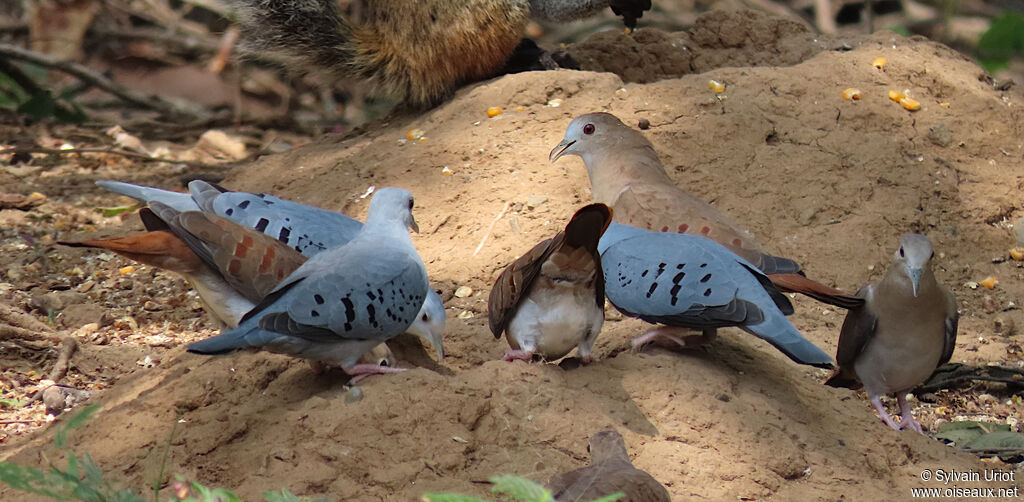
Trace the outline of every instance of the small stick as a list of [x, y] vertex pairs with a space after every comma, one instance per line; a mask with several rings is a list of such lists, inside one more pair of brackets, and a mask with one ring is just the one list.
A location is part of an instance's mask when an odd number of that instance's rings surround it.
[[177, 105], [158, 96], [142, 94], [119, 85], [103, 75], [77, 63], [57, 60], [46, 55], [10, 44], [0, 42], [0, 55], [64, 72], [113, 95], [127, 102], [144, 108], [158, 111], [167, 115], [178, 116], [197, 117], [203, 114], [197, 110], [193, 111]]
[[489, 226], [484, 236], [479, 244], [474, 251], [472, 256], [476, 256], [483, 246], [497, 222], [502, 218], [507, 210], [511, 206], [510, 202], [506, 201], [502, 209], [498, 214], [492, 221]]
[[61, 342], [61, 350], [57, 360], [48, 377], [48, 379], [56, 383], [65, 377], [69, 369], [71, 358], [79, 348], [79, 344], [76, 338], [72, 336], [65, 336]]
[[66, 149], [34, 148], [24, 148], [15, 147], [6, 149], [0, 149], [0, 153], [40, 153], [54, 155], [91, 153], [103, 153], [123, 156], [128, 158], [141, 160], [147, 162], [156, 162], [185, 165], [191, 167], [206, 169], [217, 169], [225, 167], [228, 163], [218, 165], [205, 163], [194, 161], [165, 159], [129, 151], [106, 148], [86, 148]]
[[0, 425], [17, 424], [34, 424], [43, 423], [43, 420], [0, 420]]

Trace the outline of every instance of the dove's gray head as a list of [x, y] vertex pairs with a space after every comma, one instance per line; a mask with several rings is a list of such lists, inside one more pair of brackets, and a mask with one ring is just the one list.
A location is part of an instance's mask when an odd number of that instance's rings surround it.
[[921, 277], [929, 265], [929, 261], [934, 255], [932, 244], [928, 237], [920, 234], [904, 234], [901, 238], [899, 249], [894, 254], [895, 265], [903, 267], [911, 282], [914, 296], [916, 297], [919, 290]]
[[389, 187], [378, 189], [371, 200], [366, 222], [367, 227], [371, 227], [398, 221], [417, 232], [419, 231], [418, 226], [412, 215], [414, 200], [411, 193], [404, 189]]
[[629, 462], [629, 457], [622, 437], [615, 429], [606, 429], [594, 434], [590, 439], [588, 449], [591, 455], [591, 463], [595, 464], [601, 461], [612, 459], [623, 459]]
[[446, 323], [446, 315], [443, 303], [439, 295], [432, 288], [428, 293], [419, 313], [415, 321], [407, 328], [407, 332], [421, 337], [428, 341], [436, 351], [439, 360], [443, 360], [445, 356], [443, 344], [443, 334]]
[[625, 141], [639, 141], [646, 145], [650, 145], [641, 134], [625, 125], [616, 117], [608, 113], [590, 113], [575, 118], [567, 128], [563, 140], [549, 153], [549, 161], [553, 162], [565, 155], [578, 155], [589, 165], [587, 155], [611, 148], [613, 149]]

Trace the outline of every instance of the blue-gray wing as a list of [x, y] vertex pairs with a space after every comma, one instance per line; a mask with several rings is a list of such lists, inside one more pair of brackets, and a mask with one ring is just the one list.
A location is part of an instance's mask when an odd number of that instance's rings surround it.
[[318, 341], [333, 337], [386, 339], [402, 332], [414, 321], [428, 292], [427, 278], [423, 266], [403, 250], [365, 245], [338, 248], [314, 257], [283, 282], [266, 300], [255, 308], [253, 314], [261, 314], [260, 328]]
[[602, 255], [607, 297], [620, 310], [650, 322], [697, 328], [726, 326], [761, 322], [762, 312], [755, 304], [739, 298], [742, 282], [733, 279], [737, 274], [750, 275], [750, 271], [740, 263], [734, 254], [706, 239], [676, 234], [664, 234], [647, 232], [622, 239], [608, 247]]
[[255, 194], [243, 192], [219, 192], [211, 185], [200, 182], [192, 182], [189, 186], [193, 196], [204, 211], [211, 212], [271, 236], [309, 257], [327, 249], [343, 245], [352, 240], [362, 228], [362, 223], [342, 214], [290, 201], [266, 194]]

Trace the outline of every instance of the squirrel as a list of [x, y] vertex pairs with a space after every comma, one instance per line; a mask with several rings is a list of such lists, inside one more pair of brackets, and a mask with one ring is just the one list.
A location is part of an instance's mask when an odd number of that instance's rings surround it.
[[608, 6], [632, 28], [643, 12], [651, 8], [651, 0], [363, 0], [351, 18], [342, 17], [338, 0], [228, 0], [238, 13], [251, 51], [277, 54], [294, 70], [323, 72], [332, 77], [366, 80], [415, 107], [431, 107], [450, 97], [459, 85], [497, 75], [513, 53], [531, 17], [560, 22], [582, 18]]

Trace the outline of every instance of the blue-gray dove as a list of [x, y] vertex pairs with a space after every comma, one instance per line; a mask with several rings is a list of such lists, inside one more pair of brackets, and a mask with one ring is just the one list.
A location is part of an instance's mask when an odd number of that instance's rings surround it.
[[849, 308], [863, 304], [860, 299], [805, 277], [796, 261], [765, 253], [749, 232], [743, 229], [718, 210], [693, 194], [678, 187], [667, 174], [652, 145], [641, 133], [625, 125], [616, 116], [606, 113], [590, 113], [575, 118], [568, 126], [563, 139], [550, 153], [549, 160], [553, 162], [566, 155], [580, 156], [586, 167], [592, 187], [593, 200], [611, 206], [615, 213], [613, 221], [654, 231], [680, 233], [706, 237], [726, 247], [761, 270], [783, 291], [802, 293], [817, 300], [843, 308]]
[[[958, 323], [956, 298], [950, 290], [938, 283], [929, 263], [934, 255], [931, 241], [923, 234], [905, 234], [884, 277], [879, 282], [867, 284], [858, 291], [858, 295], [866, 300], [864, 306], [850, 310], [842, 326], [836, 356], [839, 368], [826, 383], [831, 386], [857, 389], [863, 386], [882, 421], [894, 429], [910, 428], [922, 433], [921, 424], [914, 417], [905, 397], [908, 392], [926, 380], [937, 367], [950, 361], [955, 345]], [[898, 425], [885, 410], [881, 396], [895, 393], [901, 413], [901, 421]]]
[[405, 331], [415, 321], [429, 290], [425, 268], [412, 243], [407, 228], [417, 229], [412, 215], [413, 197], [408, 191], [395, 188], [384, 188], [377, 191], [371, 202], [366, 223], [358, 234], [347, 244], [320, 252], [301, 265], [244, 317], [238, 327], [209, 339], [190, 344], [187, 348], [190, 352], [208, 355], [221, 354], [244, 348], [256, 348], [319, 362], [341, 365], [350, 375], [358, 358], [373, 347]]
[[[228, 191], [218, 186], [198, 180], [189, 183], [189, 194], [115, 181], [97, 181], [98, 186], [146, 203], [156, 201], [182, 212], [198, 211], [223, 217], [248, 228], [254, 229], [274, 238], [308, 258], [330, 247], [336, 247], [351, 241], [362, 228], [362, 223], [343, 214], [294, 202], [271, 195]], [[217, 272], [206, 267], [188, 252], [187, 246], [168, 233], [149, 232], [125, 238], [89, 241], [91, 247], [103, 247], [138, 261], [177, 272], [188, 280], [198, 292], [207, 310], [228, 327], [237, 327], [239, 320], [261, 300], [263, 295], [253, 298], [241, 295]], [[435, 349], [439, 358], [444, 359], [443, 339], [446, 317], [443, 303], [437, 292], [431, 289], [416, 321], [410, 327], [408, 331], [427, 340]], [[283, 267], [285, 272], [263, 292], [268, 291], [300, 263]], [[254, 275], [258, 267], [251, 265], [240, 272]], [[290, 253], [281, 250], [274, 257], [277, 263]], [[250, 253], [249, 262], [258, 257]], [[260, 254], [258, 264], [264, 259]]]
[[665, 324], [671, 328], [658, 328], [634, 340], [634, 346], [656, 338], [668, 338], [685, 347], [700, 340], [676, 337], [672, 328], [703, 329], [705, 336], [713, 335], [718, 327], [736, 326], [770, 343], [797, 363], [832, 368], [831, 357], [803, 337], [785, 316], [793, 311], [790, 302], [756, 266], [710, 239], [686, 234], [654, 232], [613, 222], [599, 242], [607, 299], [624, 314], [655, 324]]
[[557, 360], [576, 347], [581, 360], [586, 363], [592, 362], [592, 348], [604, 322], [604, 281], [597, 247], [600, 236], [611, 220], [611, 210], [603, 204], [591, 204], [578, 210], [561, 233], [541, 242], [506, 268], [496, 281], [489, 295], [488, 310], [490, 329], [497, 339], [504, 332], [512, 350], [505, 354], [504, 360], [524, 359], [529, 360], [536, 354], [547, 360]]
[[671, 502], [670, 495], [664, 486], [648, 473], [635, 467], [631, 461], [622, 436], [613, 429], [606, 429], [593, 435], [589, 441], [590, 465], [554, 476], [547, 485], [556, 502], [582, 502], [595, 500], [614, 493], [622, 493], [625, 497], [617, 499], [626, 502]]

